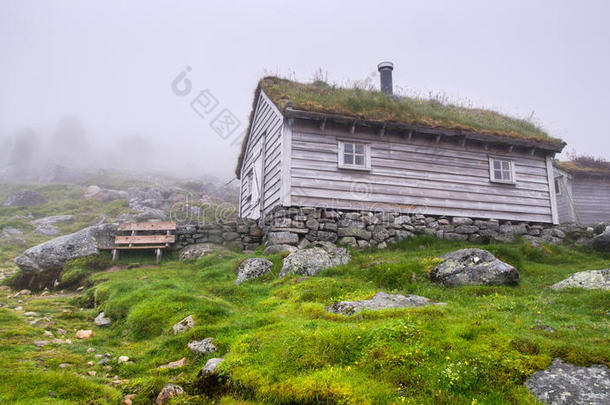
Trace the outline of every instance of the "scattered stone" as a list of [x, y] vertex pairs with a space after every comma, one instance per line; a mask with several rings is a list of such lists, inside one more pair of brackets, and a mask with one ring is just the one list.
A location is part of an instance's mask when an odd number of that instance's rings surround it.
[[92, 353], [96, 351], [95, 350], [93, 347], [89, 347], [86, 352], [88, 353]]
[[119, 356], [117, 360], [118, 365], [119, 364], [126, 363], [129, 361], [129, 357], [127, 356]]
[[93, 370], [87, 372], [89, 376], [96, 376], [97, 372], [96, 374], [96, 371], [91, 371]]
[[87, 364], [89, 366], [93, 366], [94, 364], [94, 362], [92, 361], [88, 361]]
[[32, 294], [30, 290], [28, 289], [23, 289], [16, 293], [14, 297], [20, 296], [23, 295], [30, 295]]
[[603, 270], [593, 270], [574, 273], [569, 277], [551, 286], [552, 289], [581, 288], [586, 289], [597, 289], [610, 290], [610, 269], [605, 269]]
[[610, 403], [610, 369], [603, 365], [594, 365], [590, 367], [581, 367], [566, 363], [556, 357], [549, 368], [537, 371], [532, 374], [525, 384], [530, 391], [539, 401], [551, 405], [569, 404], [574, 405], [604, 405]]
[[71, 364], [65, 363], [61, 363], [57, 366], [61, 369], [67, 368], [71, 367]]
[[532, 325], [531, 329], [538, 330], [542, 330], [549, 333], [554, 333], [555, 331], [554, 329], [549, 326], [545, 325], [538, 324], [533, 326]]
[[21, 311], [24, 309], [20, 306], [18, 306], [14, 308], [14, 311]]
[[213, 338], [207, 338], [200, 341], [193, 341], [188, 344], [188, 348], [193, 352], [204, 355], [209, 353], [216, 352], [217, 348], [213, 343]]
[[179, 322], [175, 324], [172, 328], [173, 333], [176, 334], [182, 333], [191, 328], [194, 327], [194, 321], [191, 314]]
[[164, 405], [172, 398], [176, 396], [184, 394], [183, 388], [175, 384], [169, 383], [161, 390], [156, 399], [155, 405]]
[[104, 312], [101, 312], [95, 317], [94, 322], [97, 326], [101, 327], [110, 325], [112, 321], [111, 320], [109, 317], [106, 317]]
[[28, 207], [43, 204], [47, 202], [47, 200], [44, 196], [37, 192], [30, 190], [26, 190], [9, 196], [3, 201], [3, 206], [13, 206]]
[[202, 377], [216, 374], [218, 366], [225, 360], [222, 358], [213, 358], [208, 360], [202, 370], [198, 373], [198, 377]]
[[473, 285], [514, 285], [519, 283], [519, 275], [517, 270], [513, 267], [499, 260], [489, 252], [481, 249], [462, 249], [441, 256], [444, 261], [430, 272], [430, 277], [433, 281], [438, 282], [446, 286]]
[[53, 334], [49, 331], [45, 330], [43, 333], [43, 335], [50, 337], [53, 337]]
[[34, 341], [34, 345], [38, 347], [43, 347], [49, 344], [49, 341], [43, 340], [39, 341]]
[[93, 331], [91, 330], [78, 330], [76, 333], [76, 338], [81, 339], [88, 339], [92, 337], [93, 335]]
[[57, 330], [57, 334], [58, 333], [62, 335], [64, 335], [68, 332], [67, 331], [61, 328], [58, 328]]
[[132, 405], [132, 401], [136, 396], [136, 394], [125, 395], [123, 402], [124, 405]]
[[192, 244], [181, 249], [179, 253], [179, 260], [196, 260], [201, 258], [213, 252], [220, 251], [228, 251], [225, 247], [221, 245], [210, 243], [199, 243], [197, 244]]
[[37, 316], [37, 313], [35, 312], [29, 311], [31, 312], [26, 312], [22, 315], [29, 317], [33, 317]]
[[258, 278], [270, 272], [273, 266], [272, 262], [264, 258], [247, 258], [240, 263], [238, 270], [237, 279], [235, 283], [238, 285], [245, 281]]
[[435, 303], [424, 297], [413, 295], [408, 295], [406, 296], [398, 294], [394, 295], [383, 292], [378, 292], [372, 299], [357, 301], [346, 301], [333, 303], [326, 309], [330, 312], [338, 314], [352, 315], [366, 309], [367, 310], [378, 310], [390, 308], [409, 308], [420, 307], [430, 305], [444, 305], [444, 303]]
[[184, 358], [179, 359], [179, 360], [162, 365], [159, 366], [158, 369], [173, 369], [183, 367], [186, 363], [186, 358], [182, 357]]
[[[289, 254], [294, 252], [298, 250], [298, 248], [294, 246], [286, 244], [281, 244], [277, 245], [271, 245], [265, 248], [263, 252], [264, 255], [278, 254], [282, 254], [286, 253]], [[303, 239], [303, 241], [305, 241], [310, 242], [306, 240], [308, 239]]]
[[301, 275], [312, 276], [324, 269], [346, 264], [351, 260], [351, 255], [345, 248], [337, 248], [326, 250], [319, 247], [314, 247], [310, 249], [299, 250], [287, 256], [283, 261], [283, 266], [278, 277], [283, 277], [290, 273]]

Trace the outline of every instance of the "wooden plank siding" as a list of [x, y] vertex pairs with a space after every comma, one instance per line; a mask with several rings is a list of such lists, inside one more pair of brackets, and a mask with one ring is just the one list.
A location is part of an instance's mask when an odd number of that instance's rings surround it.
[[610, 179], [598, 177], [590, 177], [574, 175], [571, 181], [572, 196], [576, 217], [579, 224], [586, 225], [592, 225], [597, 223], [610, 221]]
[[[266, 95], [261, 91], [256, 105], [256, 109], [250, 131], [240, 177], [240, 217], [258, 217], [256, 210], [262, 209], [264, 214], [280, 202], [280, 190], [282, 158], [282, 137], [283, 117]], [[258, 204], [251, 204], [250, 196], [247, 192], [247, 175], [253, 167], [254, 162], [258, 156], [254, 155], [259, 151], [264, 155], [262, 180], [263, 186]], [[260, 198], [264, 202], [260, 206]]]
[[[291, 200], [293, 206], [313, 206], [346, 209], [396, 211], [433, 215], [464, 216], [505, 220], [551, 223], [553, 219], [552, 212], [552, 191], [549, 186], [547, 163], [545, 156], [489, 147], [488, 151], [477, 145], [461, 146], [457, 143], [441, 140], [438, 145], [428, 137], [414, 137], [409, 142], [405, 137], [392, 134], [379, 135], [372, 130], [359, 129], [353, 134], [347, 129], [327, 125], [324, 129], [302, 121], [296, 121], [292, 129], [291, 162], [290, 166]], [[338, 139], [371, 143], [371, 171], [338, 169]], [[515, 161], [516, 185], [490, 183], [489, 156], [505, 157]]]
[[572, 189], [571, 176], [566, 172], [556, 166], [554, 167], [555, 179], [559, 184], [559, 189], [556, 195], [557, 206], [559, 219], [559, 223], [577, 223], [577, 220], [572, 197], [573, 194]]

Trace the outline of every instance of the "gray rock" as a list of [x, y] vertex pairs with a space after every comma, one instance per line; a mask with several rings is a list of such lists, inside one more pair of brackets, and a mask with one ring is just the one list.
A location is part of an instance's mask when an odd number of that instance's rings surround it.
[[179, 255], [179, 260], [196, 260], [201, 258], [213, 252], [220, 251], [227, 251], [227, 249], [221, 245], [210, 243], [199, 243], [197, 244], [189, 245], [180, 250]]
[[208, 360], [203, 368], [199, 373], [199, 377], [211, 375], [216, 375], [217, 371], [218, 366], [225, 360], [222, 358], [213, 358]]
[[167, 220], [167, 214], [163, 210], [154, 208], [147, 207], [143, 207], [138, 214], [135, 215], [134, 218], [137, 222], [144, 222], [152, 220], [158, 220], [163, 221]]
[[346, 249], [340, 248], [325, 250], [319, 247], [301, 250], [290, 254], [284, 259], [282, 268], [279, 277], [283, 277], [291, 273], [301, 275], [313, 276], [321, 270], [341, 265], [346, 264], [351, 260], [351, 255]]
[[463, 225], [472, 225], [474, 221], [470, 218], [464, 217], [454, 217], [452, 220], [452, 224], [456, 226]]
[[177, 385], [170, 383], [168, 383], [159, 393], [155, 401], [155, 405], [165, 405], [172, 398], [176, 396], [184, 394], [183, 388]]
[[551, 286], [552, 289], [578, 288], [589, 289], [597, 289], [610, 290], [610, 269], [606, 269], [602, 270], [595, 270], [579, 272], [573, 274], [569, 277]]
[[191, 314], [179, 322], [175, 324], [172, 328], [172, 333], [177, 334], [182, 333], [194, 327], [194, 321]]
[[229, 232], [224, 232], [222, 235], [223, 239], [227, 241], [233, 241], [239, 238], [241, 236], [236, 232], [231, 231]]
[[519, 283], [519, 275], [517, 270], [513, 267], [499, 260], [489, 252], [481, 249], [463, 249], [440, 256], [444, 261], [430, 272], [430, 278], [434, 281], [447, 286], [470, 285], [514, 285]]
[[267, 243], [270, 245], [286, 244], [295, 245], [298, 243], [299, 239], [297, 234], [289, 232], [269, 232], [267, 236]]
[[93, 185], [88, 187], [83, 198], [103, 202], [108, 202], [120, 199], [127, 199], [128, 193], [125, 191], [106, 189], [101, 188], [95, 185]]
[[361, 228], [355, 227], [349, 227], [345, 228], [338, 228], [338, 237], [355, 237], [359, 239], [369, 240], [372, 236], [371, 232]]
[[48, 236], [54, 236], [59, 235], [60, 231], [59, 228], [53, 225], [47, 224], [41, 224], [36, 227], [34, 231], [35, 233], [42, 234]]
[[258, 278], [270, 272], [272, 267], [273, 267], [273, 263], [267, 259], [263, 258], [247, 258], [241, 262], [238, 268], [237, 279], [235, 283], [238, 285], [245, 281]]
[[356, 247], [359, 245], [358, 244], [355, 237], [351, 236], [346, 236], [339, 238], [337, 241], [337, 245], [344, 246]]
[[74, 218], [74, 215], [57, 215], [53, 216], [50, 216], [38, 219], [31, 221], [30, 222], [31, 225], [48, 225], [53, 224], [58, 222], [69, 223], [67, 222], [72, 222]]
[[581, 367], [566, 363], [557, 357], [546, 370], [539, 370], [532, 374], [525, 384], [531, 393], [541, 402], [552, 405], [605, 405], [610, 404], [610, 369], [603, 365], [594, 365], [590, 367]]
[[112, 322], [112, 320], [108, 317], [106, 317], [104, 312], [101, 312], [95, 317], [94, 322], [96, 325], [101, 327], [110, 325]]
[[591, 241], [591, 246], [595, 249], [602, 252], [610, 252], [610, 230], [607, 230], [602, 233], [594, 237]]
[[28, 207], [32, 206], [46, 203], [47, 199], [39, 193], [31, 190], [26, 190], [9, 196], [3, 201], [3, 206], [13, 206]]
[[26, 250], [23, 254], [16, 258], [15, 262], [23, 271], [28, 272], [38, 273], [51, 270], [60, 270], [68, 260], [99, 254], [100, 249], [109, 249], [113, 247], [116, 227], [110, 224], [105, 224], [98, 226], [92, 226], [71, 234], [58, 237]]
[[190, 350], [195, 353], [205, 355], [217, 351], [216, 347], [213, 343], [213, 338], [207, 338], [200, 341], [192, 341], [187, 345]]
[[[290, 245], [285, 244], [282, 244], [278, 245], [272, 245], [267, 247], [263, 252], [264, 255], [278, 254], [287, 253], [292, 253], [299, 249], [297, 249], [297, 247]], [[303, 239], [303, 241], [308, 241], [305, 239]]]
[[406, 296], [398, 294], [394, 295], [383, 292], [378, 292], [372, 299], [357, 301], [346, 301], [334, 303], [327, 308], [328, 311], [337, 314], [352, 315], [363, 310], [378, 310], [390, 308], [395, 308], [418, 307], [430, 305], [438, 305], [443, 303], [435, 303], [424, 297], [413, 295], [408, 295]]
[[462, 234], [471, 234], [475, 233], [479, 230], [477, 226], [471, 225], [460, 225], [455, 228], [455, 233]]

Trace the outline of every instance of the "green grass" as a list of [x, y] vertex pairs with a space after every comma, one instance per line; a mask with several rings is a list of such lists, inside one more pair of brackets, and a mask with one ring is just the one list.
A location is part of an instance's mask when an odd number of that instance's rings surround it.
[[[297, 283], [297, 277], [277, 278], [281, 264], [280, 256], [272, 256], [274, 271], [262, 279], [235, 286], [235, 270], [244, 255], [230, 252], [207, 257], [195, 262], [179, 262], [169, 258], [160, 266], [146, 266], [115, 272], [99, 272], [89, 276], [90, 288], [77, 297], [26, 297], [22, 306], [50, 319], [32, 327], [8, 308], [18, 304], [0, 295], [1, 354], [0, 402], [21, 403], [82, 403], [83, 399], [113, 404], [125, 394], [137, 394], [134, 404], [150, 404], [163, 385], [170, 381], [183, 386], [188, 394], [174, 403], [367, 404], [409, 403], [414, 404], [537, 404], [522, 384], [533, 371], [547, 367], [555, 356], [580, 365], [599, 363], [610, 365], [609, 322], [610, 293], [602, 291], [553, 291], [547, 287], [577, 271], [610, 267], [610, 258], [582, 248], [559, 246], [536, 249], [522, 242], [482, 246], [520, 269], [521, 283], [515, 287], [476, 287], [442, 288], [428, 281], [427, 274], [439, 255], [466, 245], [455, 242], [418, 237], [383, 251], [354, 252], [350, 265], [338, 267]], [[369, 298], [379, 291], [424, 295], [447, 306], [365, 312], [351, 318], [326, 312], [325, 307], [336, 300]], [[224, 356], [222, 391], [212, 400], [194, 377], [210, 357]], [[54, 332], [59, 328], [66, 329], [74, 344], [34, 348], [33, 341], [43, 339], [43, 329]], [[212, 336], [220, 351], [214, 355], [196, 356], [187, 349], [187, 342]], [[171, 325], [188, 315], [193, 315], [197, 326], [181, 335], [170, 334]], [[85, 364], [97, 353], [112, 353], [111, 370]], [[115, 321], [109, 329], [96, 328], [91, 321], [102, 309]], [[186, 356], [187, 366], [176, 370], [157, 370], [158, 366]], [[88, 341], [75, 341], [74, 334], [78, 328], [92, 328], [96, 334]], [[128, 355], [134, 363], [117, 365], [116, 356]], [[117, 386], [109, 384], [115, 374], [127, 382]], [[552, 333], [531, 327], [544, 324], [556, 330]], [[73, 364], [63, 371], [57, 367], [60, 362]], [[88, 370], [98, 371], [95, 377], [87, 375]], [[95, 353], [86, 353], [87, 347], [95, 347]]]

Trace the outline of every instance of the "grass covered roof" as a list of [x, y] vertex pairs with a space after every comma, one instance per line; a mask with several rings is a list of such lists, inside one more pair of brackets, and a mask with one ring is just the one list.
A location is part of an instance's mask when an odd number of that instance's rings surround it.
[[590, 175], [596, 175], [606, 177], [610, 177], [610, 162], [603, 159], [590, 156], [572, 156], [571, 161], [560, 161], [556, 162], [556, 165], [563, 170], [571, 174]]
[[[518, 141], [517, 140], [550, 145], [560, 150], [566, 143], [560, 139], [553, 138], [538, 126], [527, 120], [510, 117], [491, 110], [476, 108], [468, 108], [436, 101], [402, 96], [390, 97], [379, 91], [363, 89], [358, 87], [344, 88], [317, 81], [306, 84], [276, 77], [265, 77], [259, 83], [255, 96], [255, 103], [261, 89], [281, 111], [285, 112], [287, 108], [363, 120], [472, 132], [497, 138], [505, 142]], [[245, 149], [246, 139], [243, 146], [236, 171], [238, 178]]]

